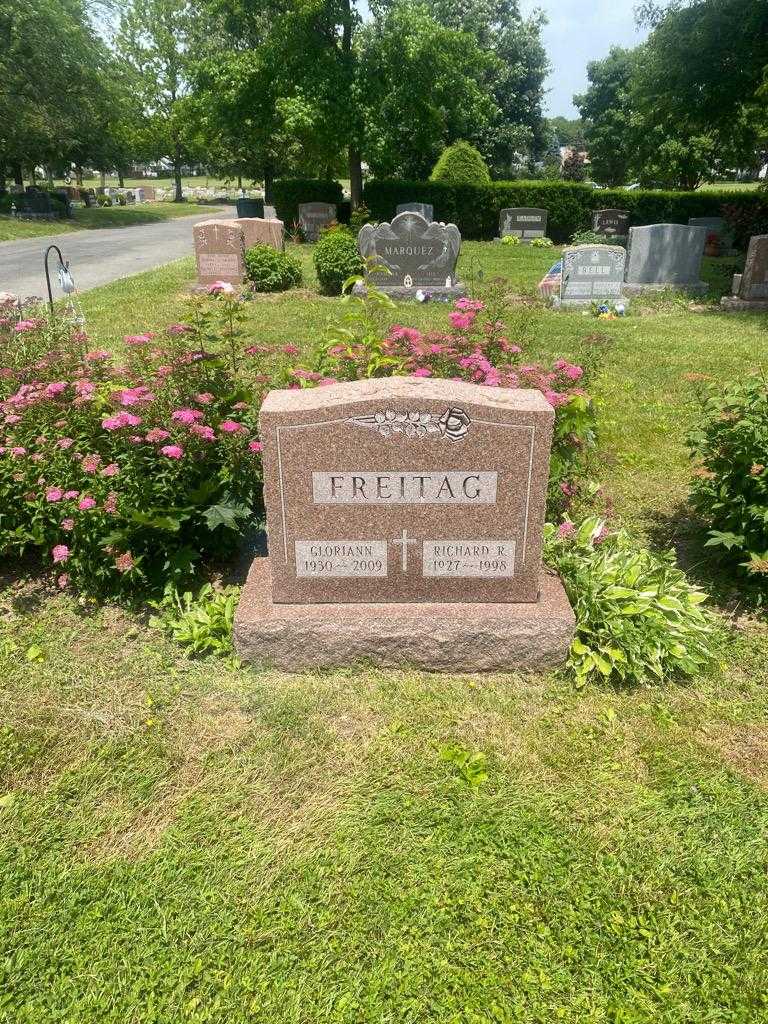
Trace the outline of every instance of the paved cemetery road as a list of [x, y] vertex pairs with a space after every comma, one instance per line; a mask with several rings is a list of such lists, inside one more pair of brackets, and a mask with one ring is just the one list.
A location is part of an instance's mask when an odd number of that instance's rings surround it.
[[[8, 291], [21, 297], [47, 294], [43, 266], [43, 254], [49, 244], [57, 244], [71, 265], [71, 271], [78, 291], [85, 291], [121, 278], [149, 270], [193, 253], [192, 224], [212, 217], [231, 218], [235, 216], [234, 207], [226, 207], [219, 212], [216, 208], [209, 213], [181, 217], [157, 223], [128, 227], [87, 230], [0, 243], [0, 291]], [[52, 272], [52, 283], [58, 292], [58, 281], [53, 272], [56, 264], [54, 252], [49, 262]]]

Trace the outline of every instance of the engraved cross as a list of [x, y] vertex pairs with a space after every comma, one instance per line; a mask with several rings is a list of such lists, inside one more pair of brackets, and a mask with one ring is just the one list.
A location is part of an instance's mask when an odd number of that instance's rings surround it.
[[391, 543], [401, 546], [402, 560], [402, 571], [406, 573], [408, 565], [408, 545], [417, 543], [416, 539], [407, 537], [407, 532], [404, 528], [402, 532], [402, 537], [399, 539], [392, 540]]

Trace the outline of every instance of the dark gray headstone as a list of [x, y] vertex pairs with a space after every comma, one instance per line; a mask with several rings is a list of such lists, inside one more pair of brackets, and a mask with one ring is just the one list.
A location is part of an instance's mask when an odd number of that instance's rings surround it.
[[508, 235], [514, 235], [520, 238], [521, 242], [528, 243], [535, 238], [546, 236], [548, 210], [536, 208], [506, 208], [501, 210], [499, 224], [499, 234], [502, 238]]
[[455, 271], [462, 239], [455, 224], [429, 223], [417, 213], [406, 212], [398, 215], [389, 223], [385, 222], [377, 225], [365, 224], [358, 234], [358, 247], [363, 258], [388, 271], [375, 271], [367, 274], [366, 280], [384, 290], [415, 294], [417, 290], [456, 289]]
[[563, 255], [563, 264], [561, 277], [560, 300], [562, 306], [587, 305], [594, 303], [623, 301], [622, 293], [625, 268], [626, 252], [623, 247], [597, 244], [566, 248]]
[[412, 202], [401, 204], [396, 207], [396, 215], [408, 212], [414, 212], [419, 214], [429, 222], [434, 221], [434, 210], [432, 204], [417, 202]]
[[316, 242], [320, 235], [321, 230], [337, 219], [337, 210], [336, 205], [324, 202], [300, 203], [298, 209], [300, 226], [306, 240], [312, 242]]
[[593, 212], [592, 230], [598, 233], [611, 236], [615, 235], [624, 236], [628, 235], [630, 215], [628, 211], [617, 209], [601, 209]]
[[629, 290], [660, 289], [670, 287], [705, 292], [707, 287], [701, 280], [700, 271], [707, 231], [705, 227], [674, 224], [657, 224], [630, 228], [629, 234], [626, 279]]
[[715, 216], [709, 217], [690, 217], [688, 223], [691, 226], [698, 226], [707, 228], [707, 234], [716, 234], [719, 240], [723, 240], [727, 232], [727, 224], [724, 218]]

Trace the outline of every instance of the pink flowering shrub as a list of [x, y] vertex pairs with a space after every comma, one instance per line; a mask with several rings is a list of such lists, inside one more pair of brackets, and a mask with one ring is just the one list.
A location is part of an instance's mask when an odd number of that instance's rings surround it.
[[25, 348], [20, 355], [13, 321], [0, 326], [0, 559], [37, 550], [45, 564], [57, 570], [59, 582], [94, 592], [121, 592], [158, 587], [182, 578], [199, 560], [228, 553], [241, 533], [244, 522], [261, 507], [261, 459], [255, 418], [266, 386], [249, 384], [233, 372], [229, 356], [206, 351], [194, 330], [174, 325], [167, 335], [136, 334], [125, 338], [125, 358], [118, 363], [103, 351], [88, 351], [84, 334], [53, 336], [44, 321], [30, 319], [24, 330]]
[[[556, 411], [550, 478], [550, 513], [566, 510], [583, 489], [584, 459], [595, 443], [595, 407], [583, 386], [584, 368], [560, 358], [548, 366], [524, 360], [521, 342], [527, 341], [525, 321], [518, 320], [513, 338], [505, 325], [506, 313], [503, 302], [495, 301], [492, 291], [490, 305], [466, 297], [458, 299], [448, 316], [447, 330], [426, 332], [396, 323], [381, 334], [363, 300], [359, 300], [358, 331], [332, 329], [320, 347], [313, 371], [298, 367], [290, 372], [300, 387], [379, 376], [404, 375], [461, 380], [491, 387], [534, 388], [540, 391]], [[347, 323], [355, 319], [354, 315], [345, 317]]]

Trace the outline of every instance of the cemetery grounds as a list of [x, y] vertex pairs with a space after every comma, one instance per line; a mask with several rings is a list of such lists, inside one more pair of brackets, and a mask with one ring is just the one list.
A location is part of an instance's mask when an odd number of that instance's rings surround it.
[[[38, 576], [10, 566], [0, 589], [2, 944], [1, 1020], [36, 1022], [439, 1022], [445, 1024], [500, 1022], [749, 1022], [768, 1019], [766, 828], [768, 824], [768, 636], [763, 619], [743, 604], [736, 583], [719, 573], [686, 502], [692, 467], [683, 440], [697, 413], [690, 372], [724, 382], [763, 365], [768, 347], [768, 316], [720, 314], [715, 304], [663, 296], [635, 301], [629, 317], [603, 322], [577, 312], [545, 312], [529, 358], [580, 357], [587, 337], [604, 350], [591, 390], [600, 404], [598, 474], [618, 522], [658, 548], [673, 546], [691, 577], [711, 593], [724, 621], [716, 668], [685, 684], [576, 688], [558, 676], [451, 677], [360, 667], [294, 676], [239, 667], [230, 660], [189, 659], [137, 614], [57, 594]], [[177, 318], [181, 294], [194, 276], [187, 260], [82, 295], [90, 335], [104, 348], [119, 348], [123, 334], [162, 327]], [[257, 298], [248, 310], [252, 342], [312, 344], [339, 302], [316, 295], [309, 247], [300, 247], [306, 288]], [[553, 252], [467, 242], [460, 266], [507, 277], [514, 292], [532, 297]], [[397, 311], [402, 323], [423, 328], [444, 323], [445, 307], [409, 304]], [[704, 273], [716, 297], [726, 291], [735, 262], [705, 259]]]

